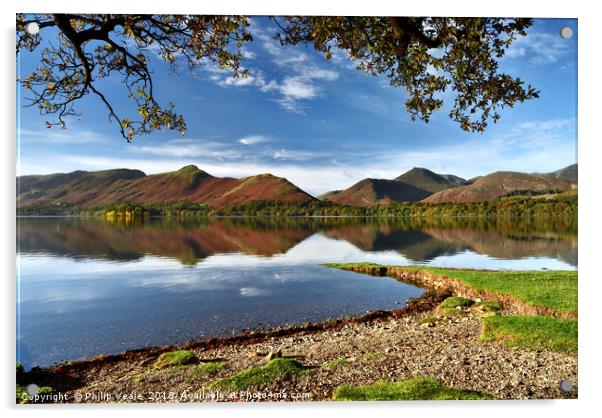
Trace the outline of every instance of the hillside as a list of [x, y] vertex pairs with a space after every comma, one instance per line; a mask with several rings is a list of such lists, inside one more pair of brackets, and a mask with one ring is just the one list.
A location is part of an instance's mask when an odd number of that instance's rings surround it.
[[544, 175], [530, 174], [514, 172], [496, 172], [476, 179], [473, 183], [468, 185], [440, 191], [422, 200], [427, 203], [443, 203], [448, 202], [455, 203], [484, 201], [491, 200], [513, 193], [525, 191], [537, 192], [556, 191], [558, 190], [563, 191], [571, 189], [571, 184], [568, 180], [554, 178]]
[[285, 179], [268, 174], [263, 174], [240, 179], [214, 177], [191, 164], [177, 171], [152, 175], [147, 175], [138, 170], [128, 170], [124, 169], [93, 172], [77, 172], [66, 174], [56, 174], [45, 176], [24, 176], [17, 179], [17, 204], [22, 207], [37, 205], [70, 205], [86, 209], [100, 208], [114, 203], [125, 202], [136, 204], [151, 204], [182, 200], [206, 204], [214, 208], [218, 208], [258, 200], [293, 202], [308, 202], [316, 199]]
[[318, 200], [325, 201], [329, 200], [336, 195], [342, 192], [342, 190], [333, 190], [316, 196]]
[[424, 168], [416, 167], [392, 180], [382, 179], [365, 179], [342, 191], [335, 191], [326, 193], [320, 196], [320, 200], [326, 200], [337, 204], [357, 206], [367, 206], [418, 201], [436, 192], [463, 184], [465, 180], [459, 177], [451, 175], [440, 175]]
[[424, 168], [415, 167], [394, 179], [396, 180], [431, 193], [435, 193], [448, 188], [463, 184], [465, 180], [459, 177], [452, 175], [441, 175]]
[[372, 179], [368, 178], [361, 181], [327, 199], [336, 204], [356, 206], [367, 206], [388, 204], [405, 201], [418, 201], [432, 194], [426, 191], [396, 180]]
[[578, 183], [578, 165], [579, 164], [575, 163], [559, 170], [549, 173], [544, 175], [551, 177], [558, 179], [564, 179], [574, 183]]

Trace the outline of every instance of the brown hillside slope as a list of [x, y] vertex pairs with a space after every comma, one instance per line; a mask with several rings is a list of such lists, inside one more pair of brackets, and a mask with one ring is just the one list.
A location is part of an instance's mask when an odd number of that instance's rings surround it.
[[543, 175], [538, 175], [514, 172], [496, 172], [479, 178], [472, 184], [440, 191], [422, 200], [428, 203], [439, 203], [450, 202], [454, 203], [484, 201], [496, 199], [512, 192], [523, 191], [529, 191], [542, 192], [554, 190], [560, 190], [562, 191], [571, 189], [571, 183], [566, 180], [553, 178]]
[[418, 201], [430, 195], [430, 192], [417, 188], [400, 181], [368, 178], [359, 182], [347, 189], [329, 198], [328, 200], [337, 204], [359, 206], [368, 206], [384, 204], [389, 204], [404, 201]]
[[113, 170], [87, 173], [72, 180], [63, 182], [43, 190], [28, 191], [17, 196], [17, 203], [23, 207], [35, 204], [54, 204], [65, 203], [89, 209], [102, 207], [113, 203], [126, 202], [137, 204], [149, 204], [181, 200], [207, 204], [213, 207], [221, 207], [259, 200], [298, 202], [312, 201], [314, 198], [285, 179], [265, 174], [239, 179], [214, 177], [190, 164], [177, 171], [157, 174], [148, 176], [136, 170]]
[[424, 168], [415, 167], [395, 179], [396, 181], [400, 181], [417, 188], [433, 193], [456, 186], [463, 183], [464, 179], [451, 175], [447, 178], [434, 172]]

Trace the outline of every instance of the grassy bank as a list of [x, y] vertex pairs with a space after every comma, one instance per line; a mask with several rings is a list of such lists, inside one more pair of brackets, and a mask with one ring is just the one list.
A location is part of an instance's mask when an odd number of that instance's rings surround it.
[[571, 353], [578, 352], [578, 324], [575, 320], [541, 316], [502, 315], [483, 318], [483, 329], [481, 341], [491, 341], [498, 340], [503, 342], [507, 347], [525, 348], [538, 351], [546, 350]]
[[490, 400], [495, 398], [491, 396], [477, 392], [457, 389], [445, 386], [438, 379], [430, 378], [414, 378], [403, 381], [395, 382], [380, 381], [371, 385], [361, 386], [340, 385], [334, 392], [333, 399], [341, 401], [366, 401], [389, 400]]
[[[401, 280], [405, 278], [435, 291], [459, 290], [466, 294], [466, 289], [474, 295], [484, 295], [495, 300], [475, 303], [472, 299], [457, 296], [449, 298], [438, 307], [437, 312], [445, 316], [456, 316], [467, 312], [470, 307], [478, 308], [487, 314], [483, 321], [482, 341], [499, 341], [509, 347], [541, 351], [546, 350], [571, 353], [577, 351], [577, 323], [576, 319], [578, 300], [578, 284], [576, 271], [500, 271], [414, 267], [383, 266], [371, 263], [350, 263], [348, 264], [327, 264], [326, 266], [381, 276], [390, 275]], [[518, 315], [511, 310], [517, 306], [528, 311], [530, 306], [535, 312], [542, 311], [550, 315]], [[498, 310], [506, 304], [506, 312], [500, 316]]]
[[506, 295], [510, 295], [523, 302], [534, 305], [546, 307], [559, 312], [577, 312], [577, 271], [489, 271], [460, 269], [426, 268], [421, 268], [414, 269], [430, 272], [434, 274], [446, 276], [463, 282], [478, 291], [487, 290]]
[[[404, 266], [394, 266], [395, 269], [414, 273], [425, 272], [435, 276], [452, 279], [468, 286], [478, 292], [486, 291], [505, 296], [509, 296], [529, 305], [544, 307], [558, 312], [577, 313], [578, 291], [577, 271], [501, 271], [481, 270]], [[353, 271], [368, 272], [374, 270], [380, 275], [386, 275], [391, 266], [383, 266], [371, 263], [330, 263], [325, 266]]]

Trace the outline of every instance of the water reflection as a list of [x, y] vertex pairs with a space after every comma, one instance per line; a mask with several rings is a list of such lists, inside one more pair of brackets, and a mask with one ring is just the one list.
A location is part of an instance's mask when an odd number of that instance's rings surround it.
[[[462, 254], [468, 251], [495, 259], [516, 260], [534, 257], [554, 259], [573, 267], [577, 267], [577, 231], [576, 220], [552, 219], [528, 222], [512, 220], [458, 219], [445, 221], [433, 219], [273, 218], [236, 218], [183, 221], [163, 219], [132, 223], [109, 223], [99, 219], [69, 218], [37, 219], [24, 218], [19, 220], [20, 253], [39, 253], [78, 258], [89, 258], [122, 261], [138, 260], [147, 255], [173, 258], [185, 265], [197, 265], [213, 254], [237, 253], [270, 257], [286, 253], [311, 236], [317, 235], [349, 243], [364, 252], [379, 252], [394, 251], [411, 263], [428, 263], [440, 257]], [[333, 252], [336, 244], [332, 242]]]
[[577, 223], [557, 219], [532, 223], [467, 219], [446, 222], [430, 219], [246, 218], [209, 219], [182, 221], [163, 219], [123, 224], [83, 218], [23, 218], [18, 220], [18, 255], [17, 357], [27, 367], [48, 364], [153, 345], [169, 344], [214, 335], [223, 335], [249, 328], [274, 326], [362, 313], [367, 310], [399, 308], [408, 298], [420, 296], [424, 290], [387, 278], [379, 278], [323, 267], [320, 263], [361, 261], [393, 264], [424, 264], [453, 267], [531, 269], [575, 269], [577, 264]]

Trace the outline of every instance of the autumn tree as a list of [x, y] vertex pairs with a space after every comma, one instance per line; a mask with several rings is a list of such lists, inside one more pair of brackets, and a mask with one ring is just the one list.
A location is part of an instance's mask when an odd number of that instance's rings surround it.
[[[162, 105], [157, 102], [149, 62], [151, 53], [157, 55], [173, 69], [178, 59], [183, 59], [190, 68], [212, 62], [235, 77], [247, 77], [250, 72], [241, 65], [243, 44], [253, 40], [247, 16], [127, 15], [87, 15], [73, 14], [21, 15], [17, 16], [17, 55], [24, 49], [33, 51], [42, 45], [42, 33], [57, 37], [56, 42], [44, 43], [40, 52], [40, 61], [35, 71], [18, 81], [32, 94], [31, 105], [37, 106], [42, 114], [55, 118], [46, 122], [48, 126], [59, 125], [65, 127], [66, 117], [79, 114], [75, 108], [77, 101], [90, 94], [97, 96], [107, 108], [109, 119], [116, 122], [123, 137], [129, 141], [135, 136], [164, 128], [185, 132], [186, 124], [182, 115], [175, 112], [173, 104]], [[405, 104], [413, 120], [420, 119], [427, 122], [433, 112], [443, 107], [443, 92], [452, 91], [454, 100], [448, 115], [466, 131], [483, 132], [490, 121], [497, 122], [500, 109], [538, 97], [538, 92], [518, 78], [499, 72], [499, 62], [512, 42], [519, 36], [525, 36], [531, 19], [394, 17], [329, 17], [291, 16], [271, 19], [274, 24], [274, 36], [283, 45], [311, 44], [329, 60], [335, 51], [342, 51], [357, 63], [357, 68], [369, 74], [388, 77], [390, 86], [404, 88], [409, 96]], [[119, 77], [137, 109], [138, 118], [122, 117], [99, 87], [99, 81], [109, 77]], [[36, 23], [40, 30], [39, 34], [31, 34], [26, 29], [30, 23]]]

